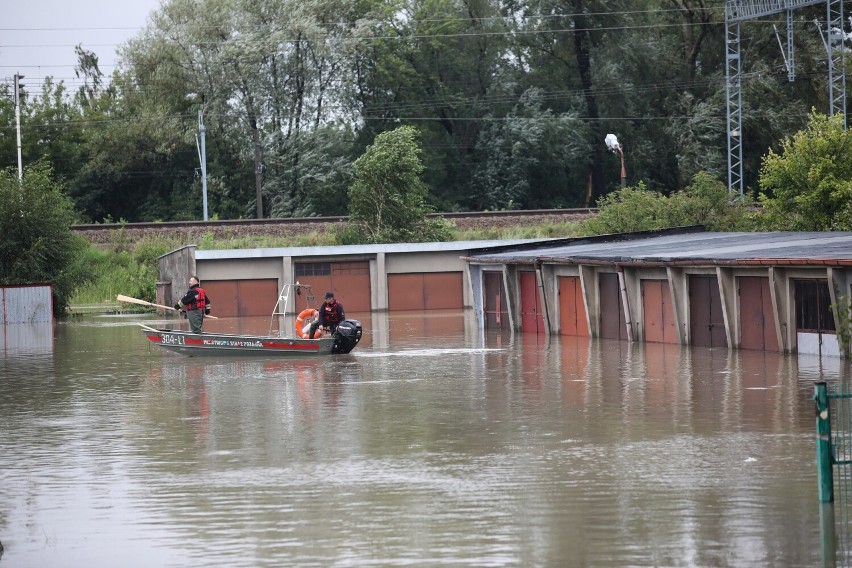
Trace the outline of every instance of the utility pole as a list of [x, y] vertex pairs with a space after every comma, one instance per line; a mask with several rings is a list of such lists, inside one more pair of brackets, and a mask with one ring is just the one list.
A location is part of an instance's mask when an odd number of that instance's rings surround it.
[[200, 135], [200, 143], [199, 156], [201, 165], [202, 179], [203, 203], [203, 220], [208, 221], [207, 183], [206, 154], [206, 129], [203, 123], [201, 110], [198, 111], [198, 120]]
[[619, 154], [621, 162], [621, 187], [625, 188], [627, 184], [627, 178], [624, 157], [623, 149], [614, 134], [607, 134], [605, 138], [605, 142], [608, 148], [615, 153]]
[[16, 121], [17, 143], [17, 153], [18, 165], [19, 181], [22, 181], [22, 145], [21, 138], [20, 115], [20, 88], [24, 87], [24, 85], [19, 83], [20, 80], [24, 78], [24, 76], [19, 74], [14, 74], [14, 100]]

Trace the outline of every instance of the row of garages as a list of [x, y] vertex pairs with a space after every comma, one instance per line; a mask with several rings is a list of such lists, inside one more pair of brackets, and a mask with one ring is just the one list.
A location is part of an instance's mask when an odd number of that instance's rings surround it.
[[639, 235], [622, 235], [473, 253], [464, 258], [469, 262], [471, 283], [482, 286], [472, 295], [480, 301], [475, 308], [485, 329], [504, 327], [520, 331], [687, 345], [838, 355], [837, 326], [831, 307], [843, 296], [849, 296], [852, 261], [852, 233], [710, 233], [681, 230]]
[[[286, 283], [310, 284], [311, 290], [293, 298], [287, 308], [288, 313], [296, 313], [308, 307], [317, 307], [325, 291], [333, 291], [349, 314], [382, 311], [462, 310], [473, 306], [466, 262], [460, 258], [481, 241], [448, 243], [405, 244], [197, 251], [194, 244], [160, 257], [160, 281], [158, 285], [158, 303], [170, 305], [186, 291], [186, 283], [190, 275], [197, 275], [213, 301], [216, 316], [224, 317], [270, 316]], [[484, 244], [495, 246], [506, 241], [490, 241]]]
[[606, 338], [648, 342], [775, 351], [837, 354], [836, 326], [831, 308], [843, 294], [849, 296], [852, 261], [852, 233], [709, 233], [690, 229], [578, 239], [375, 245], [215, 251], [196, 251], [194, 245], [162, 257], [158, 303], [170, 303], [184, 293], [187, 276], [197, 273], [214, 302], [219, 317], [270, 316], [285, 283], [311, 284], [311, 292], [294, 298], [287, 310], [290, 314], [318, 305], [324, 291], [333, 290], [350, 314], [380, 311], [474, 310], [479, 329]]

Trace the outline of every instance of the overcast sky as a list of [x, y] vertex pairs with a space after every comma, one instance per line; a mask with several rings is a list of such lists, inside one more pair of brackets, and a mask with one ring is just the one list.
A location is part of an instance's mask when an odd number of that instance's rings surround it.
[[45, 76], [51, 75], [57, 80], [63, 80], [72, 90], [80, 83], [73, 72], [76, 61], [74, 47], [78, 44], [98, 55], [100, 70], [108, 77], [114, 69], [116, 48], [137, 33], [146, 23], [148, 15], [160, 6], [160, 0], [1, 0], [0, 4], [2, 16], [0, 23], [0, 80], [11, 83], [13, 75], [20, 73], [26, 77], [23, 81], [30, 93], [41, 85]]

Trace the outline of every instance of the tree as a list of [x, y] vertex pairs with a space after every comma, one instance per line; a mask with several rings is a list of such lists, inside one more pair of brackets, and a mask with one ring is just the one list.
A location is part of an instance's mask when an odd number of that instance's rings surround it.
[[23, 180], [19, 181], [16, 169], [10, 168], [0, 170], [0, 285], [18, 284], [49, 283], [53, 285], [53, 307], [55, 315], [63, 315], [76, 286], [83, 282], [84, 271], [79, 262], [80, 254], [87, 244], [84, 238], [74, 233], [69, 229], [75, 218], [71, 200], [63, 193], [61, 185], [53, 181], [51, 169], [42, 161], [25, 168]]
[[818, 231], [852, 229], [852, 132], [843, 129], [842, 115], [831, 117], [812, 111], [807, 128], [783, 140], [780, 153], [770, 150], [763, 162], [760, 173], [760, 202], [764, 205], [766, 227], [773, 230]]
[[446, 240], [449, 235], [445, 225], [440, 222], [430, 221], [425, 217], [432, 209], [427, 203], [428, 189], [420, 177], [424, 169], [420, 156], [421, 151], [417, 139], [417, 130], [411, 126], [402, 126], [394, 130], [378, 135], [374, 142], [354, 164], [354, 180], [349, 189], [349, 227], [342, 240], [349, 242], [385, 243], [392, 242], [421, 242]]

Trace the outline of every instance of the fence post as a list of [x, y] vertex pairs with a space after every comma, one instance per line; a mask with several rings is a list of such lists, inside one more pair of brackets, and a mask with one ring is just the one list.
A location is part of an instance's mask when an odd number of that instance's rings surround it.
[[819, 499], [821, 503], [833, 503], [834, 499], [833, 488], [833, 474], [832, 470], [833, 462], [831, 443], [830, 409], [828, 399], [827, 386], [826, 382], [817, 382], [815, 386], [814, 398], [816, 405], [817, 451], [818, 480], [819, 490]]

